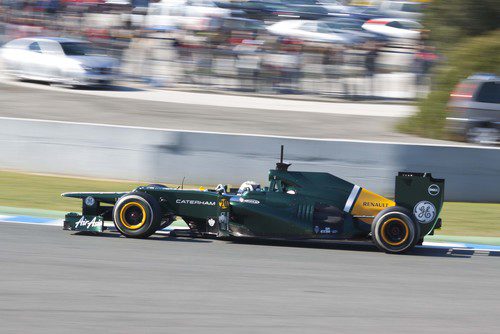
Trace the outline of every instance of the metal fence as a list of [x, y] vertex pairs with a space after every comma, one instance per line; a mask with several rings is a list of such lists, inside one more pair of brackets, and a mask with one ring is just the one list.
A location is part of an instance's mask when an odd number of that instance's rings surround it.
[[0, 43], [14, 38], [38, 35], [51, 35], [89, 39], [105, 53], [120, 59], [123, 65], [122, 70], [124, 80], [137, 81], [159, 87], [206, 90], [228, 90], [267, 94], [305, 94], [330, 98], [353, 99], [413, 99], [427, 93], [429, 85], [429, 76], [421, 70], [425, 68], [418, 62], [417, 51], [414, 47], [389, 47], [370, 42], [362, 45], [350, 46], [331, 43], [307, 42], [274, 36], [264, 31], [237, 35], [220, 31], [195, 31], [179, 28], [166, 32], [149, 31], [129, 25], [119, 14], [105, 13], [91, 13], [70, 6], [64, 11], [56, 13], [28, 12], [29, 6], [22, 9], [5, 9], [0, 16]]

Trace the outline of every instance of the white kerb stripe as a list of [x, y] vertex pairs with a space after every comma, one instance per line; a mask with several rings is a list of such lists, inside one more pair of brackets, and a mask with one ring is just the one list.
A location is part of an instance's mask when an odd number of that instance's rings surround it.
[[347, 200], [343, 211], [349, 213], [354, 202], [361, 188], [357, 185], [354, 185], [354, 186]]

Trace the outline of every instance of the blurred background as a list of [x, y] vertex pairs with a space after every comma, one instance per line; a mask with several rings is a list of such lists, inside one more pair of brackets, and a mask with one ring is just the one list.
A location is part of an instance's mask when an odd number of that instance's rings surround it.
[[154, 88], [240, 93], [314, 99], [419, 103], [419, 113], [397, 125], [397, 131], [433, 138], [458, 140], [492, 145], [498, 141], [498, 122], [500, 91], [498, 81], [499, 29], [500, 15], [496, 1], [488, 0], [481, 1], [463, 0], [454, 1], [430, 0], [404, 1], [382, 0], [367, 1], [347, 0], [54, 0], [11, 1], [2, 0], [0, 4], [0, 45], [4, 45], [0, 58], [5, 73], [18, 79], [41, 80], [68, 86], [103, 86], [112, 84], [141, 85]]
[[[203, 88], [273, 94], [309, 94], [342, 99], [392, 99], [411, 100], [427, 94], [430, 83], [429, 74], [440, 56], [428, 42], [428, 32], [420, 22], [427, 1], [411, 2], [404, 1], [270, 0], [249, 0], [245, 1], [213, 0], [110, 1], [100, 0], [39, 0], [35, 1], [2, 1], [1, 23], [2, 43], [21, 37], [45, 36], [83, 39], [91, 42], [93, 49], [85, 52], [107, 55], [119, 61], [120, 80], [147, 83], [156, 87]], [[4, 60], [9, 70], [19, 70], [18, 57], [14, 55], [10, 60]], [[55, 76], [46, 68], [45, 75]], [[40, 44], [42, 54], [45, 48]]]
[[[0, 63], [3, 69], [0, 78], [0, 116], [24, 120], [3, 119], [0, 137], [4, 142], [0, 167], [8, 169], [133, 180], [145, 179], [174, 182], [187, 175], [194, 182], [218, 182], [230, 175], [231, 181], [258, 174], [262, 181], [276, 157], [275, 147], [286, 142], [296, 167], [334, 171], [383, 193], [392, 192], [392, 178], [399, 170], [427, 170], [458, 181], [449, 188], [448, 199], [491, 201], [499, 191], [483, 189], [500, 174], [487, 166], [497, 166], [498, 150], [479, 151], [469, 145], [498, 145], [500, 131], [500, 52], [499, 7], [495, 0], [417, 1], [298, 0], [133, 0], [66, 0], [0, 1]], [[235, 175], [227, 161], [246, 161]], [[464, 176], [473, 191], [463, 195]], [[79, 158], [67, 157], [77, 150]]]

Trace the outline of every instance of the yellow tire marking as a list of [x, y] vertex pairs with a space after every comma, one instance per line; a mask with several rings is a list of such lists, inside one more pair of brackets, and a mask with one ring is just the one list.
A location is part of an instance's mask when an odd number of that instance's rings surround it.
[[[408, 239], [409, 235], [409, 229], [406, 222], [403, 220], [399, 218], [390, 218], [382, 224], [380, 232], [382, 238], [384, 242], [392, 246], [398, 246], [404, 243]], [[394, 221], [396, 221], [402, 223], [405, 229], [405, 235], [403, 239], [401, 241], [397, 242], [392, 242], [388, 240], [385, 234], [385, 230], [388, 224]]]
[[[141, 203], [133, 201], [125, 204], [120, 210], [120, 221], [127, 229], [134, 230], [140, 229], [145, 223], [146, 221], [146, 211]], [[129, 208], [134, 206], [139, 208], [142, 212], [142, 221], [137, 224], [129, 224], [126, 219], [125, 217], [125, 213], [128, 208]]]

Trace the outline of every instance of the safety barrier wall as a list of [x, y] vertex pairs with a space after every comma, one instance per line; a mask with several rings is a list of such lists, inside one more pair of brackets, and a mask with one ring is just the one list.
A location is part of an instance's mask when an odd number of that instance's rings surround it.
[[153, 182], [180, 183], [185, 176], [185, 184], [211, 184], [226, 183], [237, 185], [246, 180], [254, 180], [265, 184], [267, 180], [267, 170], [273, 167], [279, 156], [279, 146], [285, 144], [285, 160], [292, 163], [291, 170], [322, 171], [331, 173], [379, 193], [391, 196], [394, 190], [394, 178], [398, 171], [431, 172], [433, 176], [446, 179], [446, 201], [500, 202], [500, 149], [468, 147], [415, 145], [334, 140], [320, 140], [163, 130], [71, 123], [0, 118], [0, 168], [34, 172], [62, 174], [114, 179], [145, 180]]

